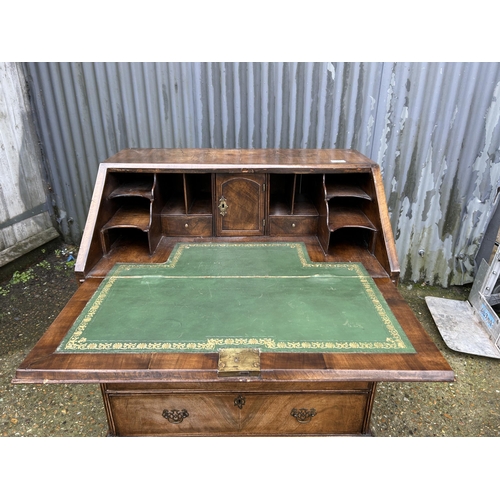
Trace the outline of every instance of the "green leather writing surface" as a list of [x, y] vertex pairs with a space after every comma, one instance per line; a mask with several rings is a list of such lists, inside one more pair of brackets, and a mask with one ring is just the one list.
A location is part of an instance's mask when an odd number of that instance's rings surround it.
[[104, 280], [59, 347], [59, 352], [208, 352], [230, 347], [249, 347], [278, 352], [415, 352], [413, 348], [372, 279], [360, 263], [318, 263], [310, 261], [303, 244], [291, 243], [200, 243], [177, 245], [167, 263], [147, 265], [117, 264]]

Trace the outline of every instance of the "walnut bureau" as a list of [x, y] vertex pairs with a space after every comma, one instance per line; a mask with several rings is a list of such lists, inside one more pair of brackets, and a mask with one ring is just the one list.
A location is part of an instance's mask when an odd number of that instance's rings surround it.
[[[369, 435], [371, 411], [378, 381], [454, 381], [454, 373], [397, 291], [399, 268], [379, 165], [354, 150], [126, 149], [100, 164], [95, 188], [75, 268], [79, 288], [18, 369], [13, 383], [100, 383], [111, 436], [174, 436]], [[165, 264], [178, 243], [199, 243], [303, 243], [311, 263], [361, 263], [414, 348], [414, 352], [294, 352], [214, 350], [210, 352], [156, 351], [112, 352], [65, 352], [57, 349], [116, 263], [145, 264]], [[249, 369], [237, 359], [232, 371], [222, 369], [221, 356], [257, 356], [256, 369]]]

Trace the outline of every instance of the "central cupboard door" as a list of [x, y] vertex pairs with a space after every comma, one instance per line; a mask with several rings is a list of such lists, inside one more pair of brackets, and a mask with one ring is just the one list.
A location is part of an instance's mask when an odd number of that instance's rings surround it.
[[216, 174], [216, 181], [216, 236], [253, 236], [264, 235], [266, 218], [265, 209], [265, 196], [266, 174]]

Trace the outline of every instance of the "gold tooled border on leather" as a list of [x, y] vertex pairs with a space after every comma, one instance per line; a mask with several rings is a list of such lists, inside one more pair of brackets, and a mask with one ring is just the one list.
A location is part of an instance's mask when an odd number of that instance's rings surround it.
[[[408, 339], [406, 344], [395, 325], [396, 319], [390, 317], [373, 288], [377, 286], [360, 263], [318, 263], [310, 261], [302, 243], [216, 243], [177, 244], [168, 261], [162, 264], [118, 264], [115, 269], [96, 292], [95, 298], [86, 313], [75, 322], [75, 327], [67, 342], [63, 341], [57, 350], [58, 352], [81, 351], [101, 352], [142, 351], [198, 351], [213, 352], [223, 348], [236, 347], [265, 348], [271, 350], [306, 350], [336, 352], [348, 352], [393, 351], [415, 352]], [[90, 342], [84, 335], [86, 329], [105, 300], [116, 280], [140, 278], [144, 276], [120, 276], [121, 271], [146, 269], [175, 268], [186, 249], [201, 246], [233, 247], [238, 246], [252, 247], [273, 246], [283, 246], [296, 249], [302, 268], [344, 268], [355, 272], [365, 293], [388, 332], [388, 336], [383, 342], [339, 341], [304, 341], [300, 342], [278, 341], [271, 338], [207, 338], [205, 342]], [[184, 278], [178, 275], [175, 279]]]

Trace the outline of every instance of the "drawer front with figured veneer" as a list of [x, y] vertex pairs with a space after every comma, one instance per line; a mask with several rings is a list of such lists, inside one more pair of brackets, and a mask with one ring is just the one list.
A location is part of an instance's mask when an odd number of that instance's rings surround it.
[[184, 395], [136, 394], [129, 395], [110, 395], [109, 400], [115, 434], [125, 436], [200, 435], [224, 435], [234, 433], [239, 428], [239, 408], [234, 405], [234, 399], [227, 395], [199, 394]]
[[261, 395], [246, 396], [246, 411], [242, 411], [242, 433], [260, 435], [320, 435], [365, 434], [369, 430], [365, 428], [367, 411], [369, 412], [370, 399], [368, 393], [339, 393], [335, 394], [313, 393], [294, 393], [290, 394]]
[[115, 435], [140, 436], [182, 435], [187, 436], [216, 435], [240, 436], [307, 435], [319, 435], [366, 434], [369, 430], [367, 426], [371, 409], [371, 392], [357, 392], [313, 393], [215, 393], [171, 394], [110, 394], [108, 399], [111, 420]]

